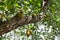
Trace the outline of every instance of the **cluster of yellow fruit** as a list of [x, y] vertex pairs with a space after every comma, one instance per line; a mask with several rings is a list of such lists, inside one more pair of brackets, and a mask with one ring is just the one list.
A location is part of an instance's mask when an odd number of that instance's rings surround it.
[[[25, 17], [22, 10], [20, 10], [19, 14], [18, 12], [18, 17], [21, 19]], [[35, 19], [37, 15], [34, 13], [33, 15], [32, 13], [32, 18], [34, 18]], [[29, 16], [28, 15], [28, 17], [29, 17]]]
[[[22, 10], [20, 10], [20, 11], [17, 16], [18, 16], [19, 19], [23, 19], [25, 17]], [[25, 21], [29, 22], [31, 19], [31, 17], [32, 16], [32, 18], [35, 18], [36, 16], [36, 14], [31, 14], [33, 15], [30, 16], [27, 16], [27, 20]], [[30, 37], [28, 36], [32, 35], [32, 30], [28, 29], [26, 32], [27, 37]]]
[[[18, 15], [17, 15], [19, 19], [26, 19], [26, 22], [29, 23], [33, 19], [33, 20], [37, 18], [37, 14], [33, 13], [32, 15], [28, 16], [27, 17], [23, 14], [23, 10], [20, 10], [20, 12], [18, 13]], [[26, 17], [26, 18], [25, 17]]]

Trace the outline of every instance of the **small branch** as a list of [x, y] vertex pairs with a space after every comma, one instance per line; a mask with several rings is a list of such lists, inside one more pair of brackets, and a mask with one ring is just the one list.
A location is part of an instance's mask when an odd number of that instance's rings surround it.
[[42, 5], [41, 3], [42, 7], [41, 11], [45, 13], [48, 3], [48, 0], [43, 0]]

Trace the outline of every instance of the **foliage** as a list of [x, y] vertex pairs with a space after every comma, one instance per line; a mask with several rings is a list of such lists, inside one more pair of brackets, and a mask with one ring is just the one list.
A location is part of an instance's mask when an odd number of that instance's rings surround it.
[[[49, 0], [48, 5], [47, 5], [46, 15], [45, 15], [46, 17], [42, 18], [43, 20], [41, 22], [33, 23], [33, 24], [24, 25], [25, 27], [21, 27], [15, 30], [14, 30], [14, 35], [21, 37], [21, 39], [23, 39], [23, 40], [25, 39], [28, 40], [28, 37], [26, 36], [26, 31], [27, 29], [31, 29], [32, 30], [32, 36], [31, 37], [32, 37], [32, 40], [40, 40], [40, 39], [42, 40], [42, 39], [48, 40], [48, 39], [54, 40], [55, 35], [59, 34], [60, 33], [60, 29], [59, 29], [60, 28], [60, 25], [59, 24], [60, 24], [60, 0]], [[41, 10], [41, 3], [42, 3], [42, 0], [2, 0], [0, 1], [0, 12], [2, 12], [3, 15], [6, 15], [2, 18], [2, 21], [3, 19], [9, 19], [15, 16], [18, 12], [20, 9], [23, 9], [24, 15], [32, 15], [33, 13], [40, 14], [41, 11], [40, 10]], [[5, 36], [2, 35], [0, 38], [0, 39], [9, 39], [10, 40], [11, 36], [7, 34], [5, 34]], [[38, 29], [41, 28], [40, 26], [43, 25], [45, 26], [44, 29], [42, 28], [42, 29]], [[38, 25], [38, 24], [40, 24]], [[16, 30], [18, 30], [16, 31]], [[42, 30], [40, 31], [40, 30]], [[41, 35], [43, 35], [41, 36]], [[22, 37], [22, 36], [24, 36]], [[42, 36], [44, 36], [42, 37]], [[1, 19], [1, 18], [0, 19]], [[25, 31], [24, 31], [25, 30]], [[39, 30], [39, 31], [38, 30]], [[31, 40], [31, 39], [30, 40]]]

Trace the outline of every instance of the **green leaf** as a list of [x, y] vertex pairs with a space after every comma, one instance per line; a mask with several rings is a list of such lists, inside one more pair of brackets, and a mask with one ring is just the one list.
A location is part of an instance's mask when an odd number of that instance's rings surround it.
[[39, 8], [41, 5], [39, 2], [38, 4]]
[[28, 1], [24, 1], [24, 4], [29, 4], [29, 2]]

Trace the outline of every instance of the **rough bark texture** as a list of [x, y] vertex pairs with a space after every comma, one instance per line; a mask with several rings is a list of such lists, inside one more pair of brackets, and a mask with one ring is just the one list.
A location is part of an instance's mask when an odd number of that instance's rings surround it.
[[1, 22], [0, 27], [0, 35], [1, 35], [10, 31], [19, 27], [19, 26], [26, 25], [30, 23], [32, 23], [37, 22], [41, 20], [41, 17], [39, 16], [38, 15], [37, 19], [33, 19], [32, 16], [29, 22], [27, 21], [26, 17], [22, 19], [18, 20], [20, 19], [16, 18], [15, 17], [10, 20], [5, 22]]

